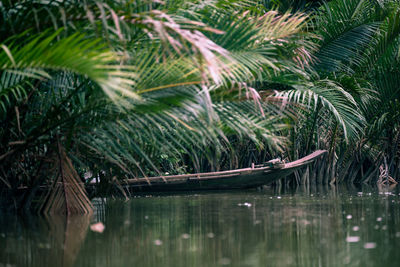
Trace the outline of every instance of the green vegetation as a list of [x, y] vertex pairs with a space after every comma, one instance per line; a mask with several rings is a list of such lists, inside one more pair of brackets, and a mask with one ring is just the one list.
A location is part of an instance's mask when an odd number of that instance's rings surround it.
[[[328, 149], [329, 155], [326, 164], [296, 174], [288, 183], [302, 183], [314, 181], [316, 171], [323, 174], [319, 182], [376, 182], [379, 178], [398, 177], [400, 162], [399, 52], [400, 4], [396, 1], [353, 0], [315, 1], [247, 1], [223, 0], [201, 1], [192, 0], [148, 1], [60, 1], [21, 0], [0, 2], [0, 140], [0, 190], [11, 191], [13, 206], [29, 209], [40, 186], [81, 182], [86, 172], [100, 178], [100, 185], [107, 189], [126, 178], [165, 174], [231, 169], [265, 161], [278, 156], [292, 160], [318, 149]], [[64, 204], [58, 201], [66, 194], [76, 194], [59, 189], [61, 193], [47, 196], [42, 210], [62, 209]], [[21, 187], [29, 188], [21, 194]], [[87, 200], [82, 198], [82, 207]]]

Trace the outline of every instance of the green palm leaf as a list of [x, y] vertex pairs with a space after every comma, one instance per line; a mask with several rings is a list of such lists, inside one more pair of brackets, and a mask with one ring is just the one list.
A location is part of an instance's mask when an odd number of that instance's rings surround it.
[[291, 90], [277, 93], [278, 96], [287, 98], [290, 101], [305, 105], [310, 108], [317, 109], [318, 105], [327, 110], [334, 117], [337, 123], [342, 127], [345, 140], [357, 138], [362, 131], [365, 124], [365, 119], [360, 112], [357, 104], [352, 95], [345, 91], [340, 85], [328, 80], [321, 80], [311, 85], [301, 86], [295, 86], [296, 90]]

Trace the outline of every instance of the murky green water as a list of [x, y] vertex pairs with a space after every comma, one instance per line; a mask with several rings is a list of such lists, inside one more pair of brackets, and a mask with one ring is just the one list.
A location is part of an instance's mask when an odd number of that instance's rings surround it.
[[[2, 214], [0, 220], [0, 266], [186, 266], [369, 266], [400, 266], [400, 195], [398, 189], [384, 193], [372, 188], [354, 190], [318, 188], [283, 193], [273, 190], [175, 195], [134, 198], [127, 202], [109, 199], [95, 201], [97, 209], [94, 217], [48, 218], [29, 217], [24, 219]], [[105, 228], [103, 233], [91, 231], [89, 226], [98, 221], [104, 222]]]

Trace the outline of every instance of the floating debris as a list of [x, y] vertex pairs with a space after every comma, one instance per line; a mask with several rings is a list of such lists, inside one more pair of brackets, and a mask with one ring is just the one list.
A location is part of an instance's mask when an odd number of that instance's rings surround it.
[[149, 216], [145, 215], [144, 218], [145, 220], [149, 219]]
[[154, 241], [154, 243], [156, 246], [160, 246], [164, 243], [160, 240], [158, 239]]
[[359, 231], [359, 227], [357, 226], [355, 226], [351, 229], [354, 231]]
[[277, 199], [281, 199], [281, 196], [277, 196]]
[[387, 225], [383, 225], [382, 228], [382, 230], [387, 230]]
[[250, 207], [253, 205], [250, 203], [246, 202], [244, 203], [239, 203], [238, 206], [243, 206]]
[[90, 226], [90, 230], [94, 232], [101, 233], [103, 233], [104, 229], [105, 231], [105, 226], [102, 222], [98, 222], [98, 223], [93, 224]]
[[359, 242], [360, 241], [360, 237], [358, 236], [349, 236], [346, 238], [346, 242], [351, 243]]
[[347, 219], [349, 220], [352, 219], [352, 215], [347, 215], [346, 218]]
[[207, 236], [209, 238], [214, 238], [215, 237], [214, 233], [208, 233]]
[[367, 249], [372, 249], [376, 248], [376, 243], [372, 242], [368, 242], [364, 244], [364, 248]]
[[184, 233], [184, 235], [183, 233], [181, 237], [184, 239], [189, 239], [190, 237], [190, 235], [186, 233]]
[[381, 222], [382, 221], [382, 217], [378, 217], [376, 220], [377, 222]]

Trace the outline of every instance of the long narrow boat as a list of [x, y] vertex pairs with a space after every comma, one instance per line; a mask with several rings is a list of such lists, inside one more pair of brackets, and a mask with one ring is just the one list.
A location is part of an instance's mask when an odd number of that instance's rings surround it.
[[278, 167], [273, 165], [271, 166], [265, 166], [265, 164], [257, 165], [247, 168], [233, 170], [214, 172], [189, 174], [165, 176], [132, 179], [128, 179], [121, 185], [133, 193], [138, 192], [182, 191], [205, 190], [240, 189], [253, 188], [268, 184], [285, 177], [291, 174], [295, 171], [309, 164], [322, 157], [328, 151], [324, 150], [318, 150], [296, 161], [283, 164]]

